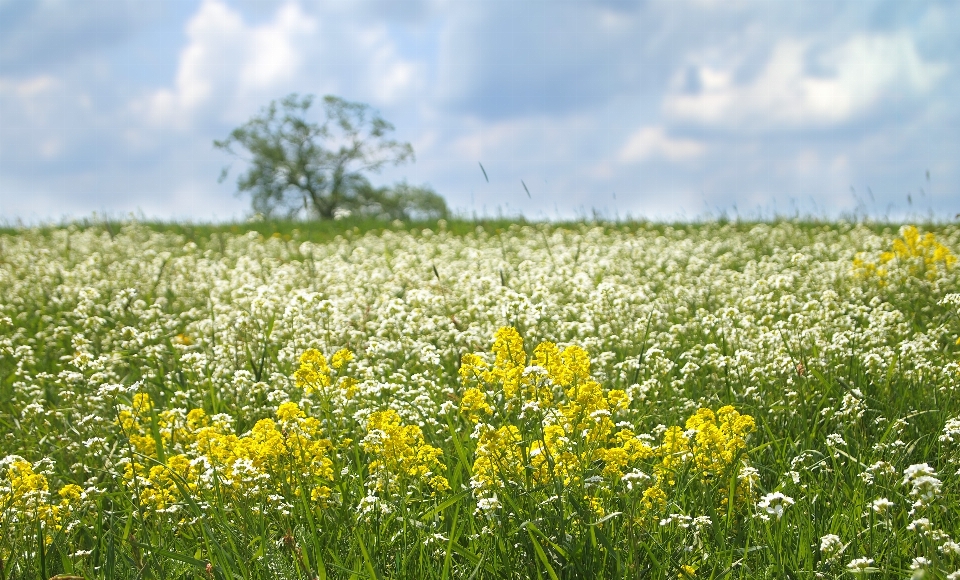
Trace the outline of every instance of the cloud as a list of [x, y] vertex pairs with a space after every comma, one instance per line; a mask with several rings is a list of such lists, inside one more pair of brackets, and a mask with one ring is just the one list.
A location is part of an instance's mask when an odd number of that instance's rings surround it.
[[893, 104], [928, 94], [949, 69], [945, 64], [926, 62], [919, 54], [913, 39], [905, 34], [879, 35], [860, 34], [841, 45], [818, 50], [808, 40], [782, 39], [775, 44], [763, 69], [750, 81], [738, 82], [736, 69], [696, 65], [677, 72], [663, 103], [664, 111], [671, 119], [748, 130], [839, 125], [874, 113], [883, 105]]
[[5, 97], [10, 96], [15, 97], [23, 101], [29, 101], [38, 97], [54, 89], [60, 84], [58, 80], [50, 75], [44, 74], [21, 80], [11, 79], [0, 77], [0, 95]]
[[642, 127], [631, 135], [619, 153], [619, 160], [623, 163], [632, 163], [658, 157], [662, 157], [672, 161], [679, 161], [699, 157], [704, 153], [705, 145], [697, 140], [681, 138], [672, 138], [665, 134], [664, 127]]
[[245, 23], [241, 14], [219, 0], [205, 0], [186, 26], [188, 45], [181, 51], [174, 87], [159, 90], [149, 97], [146, 107], [147, 116], [156, 125], [174, 125], [182, 129], [190, 125], [198, 113], [215, 110], [223, 114], [245, 107], [251, 101], [261, 102], [266, 94], [272, 98], [281, 86], [295, 78], [301, 67], [302, 55], [298, 47], [306, 36], [316, 31], [316, 22], [302, 12], [298, 4], [289, 2], [278, 9], [272, 21], [256, 27]]

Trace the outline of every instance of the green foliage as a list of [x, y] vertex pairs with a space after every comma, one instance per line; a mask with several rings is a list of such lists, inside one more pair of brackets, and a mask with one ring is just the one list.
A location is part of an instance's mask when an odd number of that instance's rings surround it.
[[[415, 159], [412, 146], [387, 137], [394, 127], [365, 104], [350, 102], [328, 94], [322, 101], [324, 120], [320, 124], [306, 119], [315, 97], [292, 94], [278, 101], [273, 101], [258, 115], [231, 132], [227, 139], [214, 141], [214, 146], [248, 163], [248, 169], [237, 178], [238, 191], [251, 194], [253, 212], [268, 217], [276, 216], [330, 219], [354, 213], [392, 218], [407, 218], [414, 216], [438, 218], [446, 215], [447, 209], [442, 198], [425, 186], [417, 188], [402, 184], [395, 189], [372, 187], [367, 176], [388, 164], [397, 165]], [[227, 177], [228, 167], [221, 174], [220, 181]]]

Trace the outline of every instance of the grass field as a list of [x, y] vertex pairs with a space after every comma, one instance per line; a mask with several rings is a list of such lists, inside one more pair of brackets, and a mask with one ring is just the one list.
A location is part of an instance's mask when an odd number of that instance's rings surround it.
[[39, 578], [828, 578], [842, 577], [960, 579], [960, 342], [960, 227], [838, 223], [552, 224], [456, 221], [417, 225], [360, 222], [225, 225], [91, 223], [0, 231], [0, 580]]

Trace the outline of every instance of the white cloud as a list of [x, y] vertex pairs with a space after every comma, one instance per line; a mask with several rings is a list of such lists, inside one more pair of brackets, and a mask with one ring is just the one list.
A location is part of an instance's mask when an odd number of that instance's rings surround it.
[[174, 88], [157, 90], [148, 100], [147, 109], [148, 118], [156, 125], [172, 125], [182, 128], [189, 126], [192, 116], [202, 109], [216, 104], [219, 111], [230, 111], [239, 104], [266, 95], [273, 96], [282, 85], [295, 77], [302, 65], [297, 43], [316, 29], [316, 22], [303, 13], [297, 3], [284, 4], [277, 12], [272, 22], [257, 26], [247, 25], [240, 14], [219, 0], [205, 0], [186, 28], [189, 43], [181, 53]]
[[345, 30], [347, 38], [342, 37], [335, 40], [343, 45], [350, 46], [349, 50], [354, 53], [353, 62], [343, 63], [354, 67], [364, 92], [372, 96], [375, 102], [388, 106], [395, 105], [403, 101], [415, 102], [418, 98], [422, 98], [426, 73], [424, 63], [419, 61], [404, 59], [399, 53], [395, 42], [386, 26], [375, 25], [368, 27], [352, 26]]
[[662, 127], [651, 127], [642, 128], [633, 133], [627, 140], [619, 154], [619, 160], [624, 163], [632, 163], [656, 157], [661, 157], [674, 161], [678, 161], [698, 157], [704, 152], [705, 146], [699, 141], [691, 139], [675, 138], [669, 137]]
[[[764, 68], [751, 82], [737, 83], [735, 70], [702, 66], [695, 68], [700, 86], [693, 94], [685, 93], [682, 88], [689, 74], [686, 69], [675, 76], [672, 90], [666, 94], [663, 105], [664, 112], [674, 119], [745, 129], [815, 125], [826, 126], [840, 124], [867, 114], [886, 102], [894, 102], [928, 93], [947, 71], [946, 65], [924, 62], [911, 38], [902, 34], [887, 35], [861, 34], [832, 49], [816, 54], [808, 41], [784, 39], [777, 42]], [[811, 58], [822, 74], [813, 74], [807, 69]]]
[[0, 77], [0, 95], [4, 96], [9, 95], [13, 95], [24, 100], [32, 99], [57, 87], [59, 83], [55, 78], [49, 75], [40, 75], [22, 80], [9, 79]]

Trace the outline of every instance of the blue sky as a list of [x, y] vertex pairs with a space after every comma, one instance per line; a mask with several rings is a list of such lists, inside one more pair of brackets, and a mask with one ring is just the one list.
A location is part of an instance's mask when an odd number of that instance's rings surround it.
[[429, 183], [460, 213], [556, 219], [590, 215], [679, 219], [716, 215], [764, 216], [799, 213], [827, 217], [866, 213], [874, 217], [953, 216], [960, 211], [960, 3], [885, 1], [594, 0], [343, 0], [270, 2], [254, 0], [0, 0], [0, 221], [49, 221], [100, 213], [197, 220], [242, 219], [249, 211], [249, 199], [235, 196], [236, 167], [223, 185], [216, 179], [230, 159], [211, 145], [271, 101], [292, 92], [336, 95], [371, 105], [396, 126], [396, 138], [413, 143], [418, 161], [372, 176], [375, 183]]

